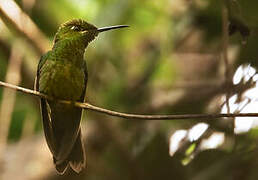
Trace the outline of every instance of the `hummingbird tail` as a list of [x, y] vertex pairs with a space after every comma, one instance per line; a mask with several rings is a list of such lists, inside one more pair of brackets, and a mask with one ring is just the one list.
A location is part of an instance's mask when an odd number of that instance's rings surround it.
[[64, 161], [64, 162], [60, 164], [56, 164], [56, 161], [54, 157], [54, 161], [56, 168], [57, 172], [61, 175], [63, 175], [65, 172], [68, 166], [68, 162], [66, 161]]
[[80, 173], [85, 167], [86, 163], [86, 159], [85, 150], [83, 144], [82, 138], [81, 136], [81, 132], [79, 132], [79, 134], [72, 150], [69, 156], [69, 162], [70, 166], [75, 172]]
[[76, 173], [80, 173], [85, 167], [86, 163], [86, 159], [85, 152], [82, 140], [81, 133], [80, 131], [79, 133], [73, 148], [67, 159], [61, 163], [57, 163], [59, 162], [54, 158], [54, 163], [59, 174], [64, 174], [67, 169], [68, 165], [70, 165], [70, 166]]

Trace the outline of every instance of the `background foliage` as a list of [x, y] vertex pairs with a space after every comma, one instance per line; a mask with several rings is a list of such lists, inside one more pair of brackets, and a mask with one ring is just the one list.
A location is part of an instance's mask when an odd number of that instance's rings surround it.
[[[247, 39], [238, 32], [229, 37], [228, 54], [229, 66], [224, 65], [222, 55], [223, 50], [222, 19], [222, 1], [212, 0], [164, 0], [160, 1], [148, 0], [21, 0], [15, 0], [17, 4], [33, 21], [50, 43], [53, 39], [56, 31], [61, 23], [74, 18], [81, 18], [99, 27], [118, 24], [128, 24], [130, 28], [101, 34], [86, 50], [85, 57], [88, 66], [89, 76], [87, 91], [87, 101], [96, 105], [117, 111], [145, 114], [219, 113], [225, 110], [225, 93], [230, 97], [234, 95], [235, 99], [229, 98], [232, 112], [241, 112], [239, 106], [243, 107], [245, 92], [255, 86], [258, 53], [257, 48], [257, 28], [258, 16], [257, 11], [258, 1], [237, 0], [241, 9], [243, 23], [250, 28], [251, 34]], [[151, 121], [125, 120], [88, 111], [84, 113], [82, 124], [87, 154], [87, 168], [80, 176], [70, 172], [63, 176], [57, 176], [43, 136], [38, 102], [37, 98], [20, 93], [14, 94], [10, 93], [4, 98], [3, 88], [0, 88], [0, 101], [1, 105], [0, 126], [6, 126], [9, 131], [1, 136], [7, 137], [6, 146], [0, 146], [0, 157], [2, 162], [0, 173], [4, 178], [21, 179], [128, 179], [189, 179], [196, 180], [235, 179], [244, 179], [253, 180], [258, 179], [257, 167], [258, 147], [257, 141], [258, 135], [255, 118], [242, 118], [245, 126], [247, 121], [252, 126], [243, 133], [236, 133], [237, 123], [235, 119], [218, 119], [162, 121]], [[7, 81], [9, 72], [9, 82], [32, 89], [37, 65], [40, 55], [33, 48], [31, 43], [14, 31], [11, 27], [0, 21], [0, 80]], [[239, 83], [232, 83], [234, 73], [240, 66], [245, 73]], [[203, 145], [214, 134], [221, 138], [210, 142], [211, 146]], [[257, 100], [256, 91], [246, 104]], [[193, 128], [201, 122], [206, 122], [196, 128], [194, 135], [190, 135]], [[229, 76], [225, 77], [225, 67], [230, 71]], [[172, 154], [171, 145], [178, 143]], [[256, 107], [245, 111], [257, 112]], [[45, 52], [52, 47], [45, 45]], [[4, 119], [11, 119], [10, 126]], [[245, 76], [252, 70], [249, 79]], [[233, 107], [232, 100], [238, 108]], [[12, 112], [6, 115], [2, 112]], [[229, 20], [232, 24], [232, 15]], [[11, 8], [6, 10], [12, 12]], [[237, 10], [237, 15], [241, 15]]]

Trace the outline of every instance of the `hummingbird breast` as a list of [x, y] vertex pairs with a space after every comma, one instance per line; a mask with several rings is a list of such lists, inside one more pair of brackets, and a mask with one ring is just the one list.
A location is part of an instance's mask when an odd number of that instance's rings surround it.
[[42, 92], [46, 94], [59, 99], [70, 100], [75, 101], [80, 99], [83, 94], [86, 85], [85, 78], [84, 69], [79, 67], [68, 61], [47, 61], [42, 67], [40, 73], [39, 84], [39, 88], [40, 92]]

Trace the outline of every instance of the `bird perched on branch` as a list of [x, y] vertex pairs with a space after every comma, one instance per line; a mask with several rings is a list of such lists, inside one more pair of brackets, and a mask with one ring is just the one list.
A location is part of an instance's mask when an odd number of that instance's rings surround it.
[[[83, 58], [85, 50], [88, 45], [99, 33], [118, 28], [129, 27], [125, 25], [111, 26], [110, 27], [98, 28], [91, 24], [90, 24], [83, 20], [75, 19], [62, 24], [59, 28], [55, 36], [53, 48], [44, 55], [41, 58], [38, 65], [35, 87], [38, 91], [59, 100], [64, 100], [84, 102], [88, 77], [86, 63]], [[48, 100], [41, 98], [40, 102], [44, 133], [49, 148], [53, 156], [53, 160], [58, 173], [63, 174], [69, 166], [76, 172], [79, 173], [85, 167], [86, 161], [85, 151], [82, 140], [80, 124], [81, 119], [82, 109], [76, 107], [71, 104], [65, 104], [58, 102], [55, 100]]]

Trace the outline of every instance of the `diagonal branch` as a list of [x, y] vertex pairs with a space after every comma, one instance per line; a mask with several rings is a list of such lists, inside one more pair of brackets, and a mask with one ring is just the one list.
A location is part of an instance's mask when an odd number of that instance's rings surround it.
[[189, 119], [212, 119], [226, 117], [258, 117], [258, 113], [239, 113], [233, 114], [235, 113], [219, 114], [189, 114], [169, 115], [149, 115], [131, 114], [118, 112], [102, 108], [86, 103], [75, 102], [64, 100], [58, 100], [54, 98], [34, 90], [24, 88], [0, 81], [0, 86], [2, 86], [8, 88], [28, 94], [43, 98], [50, 100], [54, 100], [60, 102], [58, 103], [70, 104], [75, 106], [79, 108], [86, 109], [105, 114], [112, 116], [117, 117], [128, 119], [150, 120], [168, 120]]
[[[7, 143], [9, 131], [9, 127], [11, 123], [12, 114], [14, 107], [16, 99], [16, 92], [8, 89], [4, 89], [3, 93], [3, 97], [1, 102], [0, 105], [0, 150], [0, 158], [1, 157], [5, 154], [6, 150]], [[19, 44], [18, 40], [16, 40], [12, 47], [10, 59], [7, 70], [6, 78], [5, 78], [7, 82], [13, 83], [18, 85], [19, 84], [21, 79], [20, 74], [20, 70], [22, 61], [22, 57], [23, 55], [19, 48]], [[2, 157], [0, 160], [0, 164], [2, 171], [5, 171], [6, 166], [5, 166]], [[0, 180], [2, 176], [0, 174]]]
[[28, 40], [37, 53], [38, 54], [40, 55], [46, 51], [47, 47], [49, 47], [49, 42], [43, 34], [37, 27], [27, 14], [23, 12], [19, 6], [17, 5], [15, 1], [11, 0], [1, 0], [0, 3], [0, 17], [7, 26], [12, 30], [17, 33], [21, 36]]

